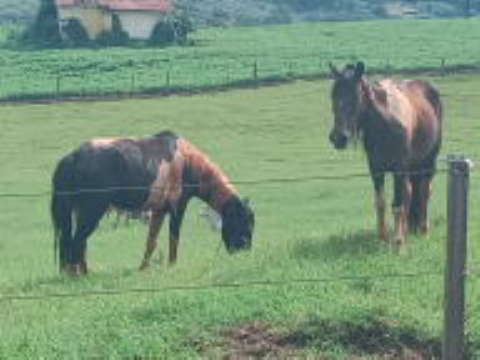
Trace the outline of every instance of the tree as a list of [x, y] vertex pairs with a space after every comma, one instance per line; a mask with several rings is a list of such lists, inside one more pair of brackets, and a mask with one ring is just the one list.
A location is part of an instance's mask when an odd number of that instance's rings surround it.
[[24, 36], [25, 40], [34, 44], [44, 47], [56, 47], [61, 45], [62, 41], [59, 25], [58, 16], [58, 11], [55, 0], [40, 0], [40, 6], [35, 20], [31, 27], [26, 32]]

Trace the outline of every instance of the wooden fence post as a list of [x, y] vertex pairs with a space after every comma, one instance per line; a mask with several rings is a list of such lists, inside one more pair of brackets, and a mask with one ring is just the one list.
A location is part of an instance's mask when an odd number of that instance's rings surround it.
[[166, 83], [166, 87], [168, 91], [169, 90], [171, 86], [171, 68], [170, 63], [167, 68], [166, 75], [166, 80], [165, 78]]
[[448, 194], [448, 235], [446, 259], [444, 311], [444, 332], [442, 358], [446, 360], [461, 360], [465, 358], [465, 286], [467, 250], [468, 216], [468, 203], [469, 181], [470, 161], [462, 157], [455, 157], [451, 156], [448, 161], [449, 167]]
[[130, 80], [130, 97], [131, 95], [132, 97], [136, 90], [136, 73], [134, 72], [132, 72]]
[[58, 75], [56, 77], [56, 88], [55, 90], [57, 99], [60, 95], [61, 89], [61, 77], [62, 76]]

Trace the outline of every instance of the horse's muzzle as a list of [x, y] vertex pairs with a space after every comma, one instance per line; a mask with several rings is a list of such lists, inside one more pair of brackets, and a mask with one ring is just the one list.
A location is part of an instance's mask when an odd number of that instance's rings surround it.
[[337, 150], [342, 150], [346, 148], [348, 143], [348, 137], [345, 133], [341, 132], [332, 131], [329, 137], [330, 141]]
[[235, 254], [240, 252], [249, 251], [251, 250], [252, 246], [251, 239], [246, 238], [242, 238], [242, 241], [238, 243], [242, 244], [241, 245], [231, 246], [227, 246], [226, 248], [228, 253], [231, 254]]

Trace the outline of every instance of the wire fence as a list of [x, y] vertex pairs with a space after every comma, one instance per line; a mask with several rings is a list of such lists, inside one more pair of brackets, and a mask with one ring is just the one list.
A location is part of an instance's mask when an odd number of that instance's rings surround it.
[[[297, 177], [281, 177], [265, 179], [251, 180], [246, 180], [230, 181], [227, 185], [249, 186], [296, 183], [301, 183], [322, 181], [345, 180], [363, 178], [370, 178], [382, 173], [361, 172], [356, 173], [333, 175], [316, 175]], [[152, 189], [151, 186], [107, 186], [109, 187], [91, 188], [82, 188], [70, 191], [57, 191], [49, 190], [33, 193], [16, 192], [0, 193], [0, 198], [34, 198], [51, 196], [55, 194], [59, 196], [72, 196], [86, 194], [97, 194], [115, 192], [119, 191], [126, 192], [148, 191]], [[434, 173], [447, 173], [447, 168], [442, 168], [438, 169], [428, 169], [416, 171], [394, 171], [389, 173], [393, 175], [402, 175], [406, 176], [419, 175]], [[185, 183], [181, 186], [186, 189], [190, 188], [197, 189], [206, 185], [203, 183]]]
[[[186, 64], [181, 63], [177, 65], [172, 61], [157, 61], [144, 69], [126, 68], [80, 69], [78, 74], [66, 72], [56, 75], [50, 72], [46, 74], [37, 73], [25, 79], [22, 74], [8, 75], [0, 86], [0, 101], [25, 101], [50, 100], [70, 98], [84, 98], [88, 99], [148, 95], [184, 93], [250, 86], [301, 79], [330, 78], [327, 60], [321, 60], [313, 55], [302, 59], [275, 59], [261, 60], [253, 58], [239, 58], [223, 59], [223, 63], [193, 59]], [[391, 76], [396, 74], [413, 75], [430, 75], [443, 76], [468, 72], [480, 72], [480, 62], [465, 65], [451, 64], [444, 58], [432, 59], [429, 64], [418, 68], [409, 68], [405, 66], [396, 66], [390, 61], [373, 63], [369, 72], [374, 75]], [[477, 96], [469, 93], [461, 96]], [[445, 94], [445, 96], [457, 96], [457, 94]]]
[[114, 289], [90, 290], [70, 293], [66, 292], [49, 293], [29, 295], [10, 295], [0, 296], [0, 302], [15, 301], [20, 301], [45, 300], [57, 298], [81, 298], [103, 296], [118, 296], [130, 294], [149, 293], [160, 293], [184, 291], [202, 291], [220, 289], [232, 289], [258, 287], [279, 287], [301, 285], [312, 285], [319, 286], [326, 283], [353, 282], [373, 280], [384, 280], [405, 279], [418, 278], [441, 277], [445, 274], [440, 271], [421, 271], [423, 272], [406, 273], [393, 273], [358, 275], [342, 275], [329, 277], [280, 279], [272, 279], [256, 280], [237, 282], [214, 283], [197, 285], [179, 285], [158, 287]]

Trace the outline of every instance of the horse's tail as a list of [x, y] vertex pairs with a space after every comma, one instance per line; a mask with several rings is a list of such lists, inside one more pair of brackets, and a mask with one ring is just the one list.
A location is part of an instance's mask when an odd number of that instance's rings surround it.
[[72, 229], [74, 198], [74, 161], [73, 156], [67, 156], [59, 162], [54, 172], [52, 181], [53, 189], [51, 203], [51, 211], [52, 223], [54, 231], [54, 255], [55, 263], [60, 260], [60, 270], [67, 264], [70, 247], [72, 240]]
[[430, 84], [426, 93], [427, 98], [431, 104], [439, 121], [442, 122], [444, 113], [443, 105], [440, 93], [438, 89], [432, 85]]

